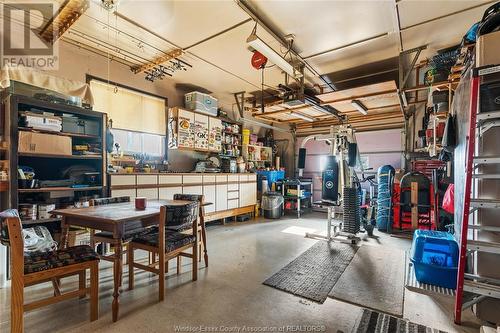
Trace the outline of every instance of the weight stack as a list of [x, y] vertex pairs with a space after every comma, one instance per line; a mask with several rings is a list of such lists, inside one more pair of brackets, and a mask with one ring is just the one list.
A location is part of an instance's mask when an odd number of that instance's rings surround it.
[[343, 190], [343, 232], [355, 234], [360, 231], [360, 211], [358, 190], [356, 188], [352, 188], [344, 187]]

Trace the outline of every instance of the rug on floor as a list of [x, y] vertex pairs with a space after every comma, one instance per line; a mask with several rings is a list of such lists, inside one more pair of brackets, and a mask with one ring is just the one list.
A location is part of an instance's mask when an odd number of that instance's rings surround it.
[[361, 317], [357, 323], [353, 332], [358, 333], [444, 333], [446, 332], [411, 322], [410, 321], [367, 309], [363, 309]]
[[325, 241], [319, 241], [275, 274], [263, 282], [263, 284], [321, 303], [325, 301], [330, 291], [342, 274], [353, 258], [358, 248], [358, 247], [346, 244], [338, 243], [329, 243]]
[[405, 278], [405, 256], [404, 251], [397, 249], [379, 246], [364, 245], [360, 247], [352, 261], [333, 288], [329, 294], [329, 296], [340, 300], [400, 317], [403, 315], [404, 286]]

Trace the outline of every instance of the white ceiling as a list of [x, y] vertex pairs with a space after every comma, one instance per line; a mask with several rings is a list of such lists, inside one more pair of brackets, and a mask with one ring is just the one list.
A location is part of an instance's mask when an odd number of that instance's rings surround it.
[[[91, 0], [91, 7], [63, 37], [93, 48], [104, 54], [108, 52], [126, 62], [137, 64], [154, 58], [177, 47], [186, 48], [236, 25], [242, 25], [188, 49], [181, 59], [194, 66], [185, 72], [177, 72], [167, 80], [204, 87], [218, 97], [226, 107], [231, 107], [234, 102], [232, 92], [260, 90], [261, 73], [250, 66], [251, 53], [246, 44], [246, 39], [253, 29], [254, 22], [241, 23], [251, 18], [238, 4], [237, 0], [206, 1], [194, 0], [172, 1], [163, 0], [147, 1], [121, 0], [116, 11], [123, 17], [116, 16], [100, 7], [100, 0]], [[399, 11], [403, 49], [429, 44], [424, 56], [430, 56], [438, 49], [457, 44], [470, 26], [481, 18], [482, 14], [493, 1], [452, 1], [394, 0], [350, 1], [320, 0], [315, 1], [247, 0], [248, 6], [281, 36], [295, 34], [294, 49], [304, 57], [336, 48], [341, 48], [306, 60], [319, 74], [326, 74], [397, 56], [400, 44], [396, 12], [396, 1]], [[269, 86], [275, 86], [283, 81], [283, 75], [276, 66], [265, 70], [265, 83]], [[256, 33], [277, 51], [284, 51], [279, 43], [259, 25]], [[309, 82], [323, 83], [308, 70], [307, 77]], [[439, 18], [478, 5], [480, 7], [447, 17]], [[380, 35], [381, 37], [343, 48], [348, 45]], [[418, 24], [433, 19], [430, 23]]]

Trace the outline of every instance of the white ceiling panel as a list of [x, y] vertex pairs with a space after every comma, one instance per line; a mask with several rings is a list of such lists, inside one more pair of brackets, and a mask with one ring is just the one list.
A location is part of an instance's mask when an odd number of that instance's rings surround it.
[[216, 34], [229, 27], [249, 18], [233, 1], [222, 0], [198, 1], [168, 1], [164, 0], [138, 1], [128, 0], [120, 2], [118, 12], [135, 21], [171, 41], [184, 48], [212, 35]]
[[294, 43], [302, 56], [310, 55], [315, 53], [345, 45], [394, 30], [394, 3], [390, 1], [333, 1], [329, 0], [317, 1], [280, 1], [258, 0], [252, 2], [258, 13], [274, 24], [283, 34], [294, 34], [296, 38]]
[[[490, 0], [482, 0], [480, 1], [476, 0], [472, 1], [468, 0], [430, 0], [423, 1], [409, 0], [403, 0], [398, 3], [401, 25], [403, 29], [406, 27], [446, 15], [451, 13], [456, 12], [479, 5], [483, 3], [488, 4], [485, 8], [495, 2]], [[481, 20], [480, 16], [475, 20]]]
[[422, 53], [422, 58], [433, 56], [437, 50], [458, 44], [469, 28], [482, 17], [484, 11], [489, 5], [485, 5], [468, 11], [434, 21], [426, 24], [403, 30], [402, 35], [404, 48], [408, 49], [427, 44], [429, 48]]
[[316, 57], [310, 59], [307, 61], [321, 73], [329, 73], [346, 69], [373, 62], [390, 58], [398, 55], [397, 34], [391, 34], [386, 36], [341, 50], [332, 52]]
[[[189, 51], [206, 60], [223, 68], [247, 81], [251, 82], [258, 87], [252, 90], [260, 89], [262, 71], [254, 69], [251, 65], [251, 61], [252, 53], [246, 44], [246, 40], [253, 28], [253, 21], [241, 26], [191, 49]], [[276, 87], [279, 83], [284, 83], [284, 76], [279, 68], [269, 63], [267, 64], [272, 67], [266, 69], [264, 75], [264, 83], [272, 87]], [[257, 34], [272, 47], [277, 43], [272, 41], [272, 37], [267, 34], [263, 29], [258, 29]], [[218, 90], [226, 92], [235, 92], [239, 91], [236, 87], [232, 87], [227, 85], [221, 85]]]

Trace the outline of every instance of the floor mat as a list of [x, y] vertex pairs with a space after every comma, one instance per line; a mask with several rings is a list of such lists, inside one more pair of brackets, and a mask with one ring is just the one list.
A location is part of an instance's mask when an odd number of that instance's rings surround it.
[[367, 309], [363, 309], [362, 315], [353, 332], [358, 333], [398, 333], [402, 332], [407, 333], [443, 333], [445, 332], [412, 322], [407, 320], [398, 318], [385, 314]]
[[393, 315], [402, 317], [403, 313], [404, 284], [405, 280], [405, 256], [404, 251], [385, 247], [364, 245], [360, 248], [350, 264], [332, 290], [329, 294], [329, 296], [337, 299]]
[[326, 299], [330, 291], [342, 274], [353, 258], [358, 248], [358, 247], [346, 244], [338, 243], [330, 243], [323, 241], [319, 241], [275, 274], [262, 283], [264, 284], [323, 304]]

